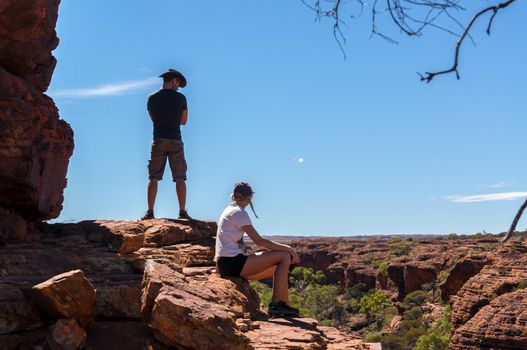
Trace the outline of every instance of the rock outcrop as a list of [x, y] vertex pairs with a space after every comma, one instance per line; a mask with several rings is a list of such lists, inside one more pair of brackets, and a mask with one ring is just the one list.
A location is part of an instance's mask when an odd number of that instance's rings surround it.
[[451, 349], [527, 349], [527, 334], [525, 330], [525, 316], [527, 312], [527, 301], [524, 288], [527, 287], [527, 248], [518, 241], [513, 241], [492, 254], [492, 263], [484, 266], [479, 273], [470, 278], [455, 295], [450, 298], [452, 306], [452, 321], [455, 328], [452, 339]]
[[85, 278], [84, 273], [80, 270], [74, 270], [56, 276], [33, 287], [26, 292], [30, 298], [36, 302], [49, 316], [57, 318], [70, 318], [76, 320], [83, 328], [88, 328], [95, 319], [95, 290], [92, 284]]
[[439, 286], [441, 293], [441, 297], [444, 302], [448, 302], [451, 295], [455, 295], [469, 279], [479, 273], [482, 268], [487, 264], [491, 262], [491, 258], [484, 255], [471, 256], [455, 264], [453, 268], [449, 272], [447, 277]]
[[[23, 344], [40, 346], [63, 343], [74, 348], [82, 339], [82, 332], [78, 332], [71, 320], [77, 320], [86, 330], [86, 349], [93, 349], [166, 349], [170, 347], [190, 349], [288, 349], [370, 349], [361, 340], [332, 328], [319, 327], [314, 320], [268, 320], [260, 310], [260, 302], [255, 292], [246, 281], [238, 278], [224, 279], [214, 272], [213, 264], [215, 224], [210, 222], [184, 222], [161, 219], [145, 221], [86, 221], [76, 224], [38, 225], [41, 233], [33, 242], [10, 244], [0, 248], [0, 300], [0, 310], [5, 311], [4, 319], [0, 318], [0, 341], [9, 349], [15, 349]], [[88, 316], [91, 312], [95, 314], [94, 323]], [[95, 288], [94, 303], [89, 301]], [[79, 304], [79, 295], [87, 294]], [[118, 342], [115, 337], [125, 339]], [[71, 321], [59, 321], [66, 318]]]
[[84, 329], [78, 325], [76, 321], [72, 319], [60, 319], [52, 326], [47, 338], [47, 342], [51, 350], [79, 350], [84, 349], [86, 342], [87, 335]]
[[[59, 0], [5, 0], [0, 5], [0, 175], [0, 208], [16, 211], [26, 219], [48, 219], [57, 217], [62, 209], [63, 191], [66, 185], [66, 175], [68, 163], [73, 150], [73, 131], [67, 123], [59, 119], [58, 111], [52, 99], [44, 94], [50, 82], [56, 62], [50, 52], [57, 46], [58, 42], [55, 32]], [[8, 227], [2, 228], [6, 221], [0, 221], [0, 231], [10, 231]], [[5, 241], [11, 237], [2, 232], [0, 241]], [[23, 236], [21, 232], [9, 232], [16, 238]]]
[[456, 330], [452, 338], [451, 350], [509, 349], [527, 349], [527, 290], [522, 290], [500, 296], [492, 300], [489, 305], [483, 307], [468, 321]]

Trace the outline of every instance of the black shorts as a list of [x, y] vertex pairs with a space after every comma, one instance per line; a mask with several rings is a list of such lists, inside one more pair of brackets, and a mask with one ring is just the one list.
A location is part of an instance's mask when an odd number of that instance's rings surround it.
[[222, 277], [231, 276], [235, 277], [239, 277], [247, 259], [247, 256], [243, 254], [239, 254], [233, 257], [219, 257], [217, 263], [217, 267], [219, 272]]

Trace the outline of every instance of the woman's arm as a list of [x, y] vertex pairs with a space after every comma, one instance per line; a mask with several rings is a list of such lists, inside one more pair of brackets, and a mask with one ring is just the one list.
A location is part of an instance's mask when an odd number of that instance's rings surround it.
[[299, 263], [299, 258], [295, 250], [291, 247], [287, 245], [271, 241], [260, 236], [256, 230], [252, 225], [247, 225], [240, 228], [252, 239], [257, 246], [265, 249], [271, 251], [285, 251], [289, 252], [292, 256], [292, 263]]

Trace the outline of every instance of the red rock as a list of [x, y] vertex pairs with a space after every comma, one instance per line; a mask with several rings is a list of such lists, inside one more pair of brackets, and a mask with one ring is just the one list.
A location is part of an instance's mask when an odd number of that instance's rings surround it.
[[352, 267], [346, 269], [345, 274], [345, 280], [344, 282], [345, 288], [350, 289], [355, 285], [359, 285], [359, 284], [363, 285], [364, 292], [375, 288], [376, 282], [376, 271], [372, 268], [350, 268]]
[[29, 222], [14, 211], [0, 208], [0, 244], [23, 242], [32, 240], [37, 238], [37, 231], [33, 223]]
[[146, 230], [145, 235], [145, 242], [147, 247], [155, 247], [172, 245], [186, 241], [186, 235], [192, 231], [192, 228], [189, 226], [173, 223], [167, 220], [163, 220], [163, 221], [157, 224], [151, 226]]
[[0, 334], [8, 334], [13, 332], [24, 331], [35, 329], [43, 325], [36, 306], [27, 299], [19, 288], [6, 284], [0, 283]]
[[257, 321], [253, 322], [252, 327], [246, 334], [251, 341], [250, 346], [255, 349], [297, 349], [316, 350], [320, 349], [343, 350], [370, 350], [371, 348], [365, 344], [360, 339], [350, 335], [342, 333], [335, 328], [318, 326], [316, 320], [306, 318], [284, 319], [278, 319], [266, 321]]
[[2, 126], [0, 130], [0, 179], [0, 206], [15, 210], [23, 216], [32, 219], [49, 219], [57, 217], [62, 209], [63, 191], [66, 186], [66, 175], [69, 159], [73, 151], [73, 132], [67, 123], [59, 119], [58, 111], [52, 100], [21, 79], [7, 72], [0, 67], [0, 122]]
[[67, 123], [59, 119], [58, 111], [52, 99], [42, 93], [48, 87], [56, 62], [50, 52], [59, 44], [55, 31], [59, 0], [4, 0], [0, 5], [0, 108], [0, 150], [0, 207], [14, 210], [29, 219], [49, 219], [57, 217], [62, 209], [63, 191], [66, 185], [66, 173], [69, 160], [73, 150], [73, 132]]
[[16, 350], [20, 348], [21, 338], [17, 335], [0, 335], [0, 350]]
[[421, 289], [422, 285], [428, 283], [435, 281], [437, 278], [436, 268], [426, 263], [412, 261], [406, 257], [402, 259], [399, 259], [391, 263], [388, 267], [388, 276], [395, 284], [398, 290], [398, 299], [403, 299], [408, 294], [414, 291]]
[[490, 304], [482, 308], [467, 322], [455, 331], [449, 349], [454, 350], [468, 350], [491, 349], [495, 350], [504, 349], [514, 349], [516, 350], [527, 349], [527, 290], [524, 289], [513, 293], [508, 293], [498, 297], [490, 302]]
[[259, 299], [247, 282], [241, 279], [224, 279], [215, 274], [209, 275], [204, 278], [190, 278], [168, 266], [149, 260], [146, 265], [143, 282], [142, 313], [144, 320], [148, 322], [153, 331], [156, 338], [167, 345], [192, 349], [215, 349], [219, 348], [238, 349], [248, 349], [248, 340], [237, 327], [236, 319], [245, 315], [255, 313], [259, 308]]
[[57, 47], [58, 41], [55, 30], [55, 26], [57, 19], [59, 0], [3, 0], [0, 6], [0, 65], [10, 72], [22, 77], [41, 91], [45, 91], [49, 85], [56, 62], [55, 58], [51, 55], [51, 51]]
[[481, 269], [490, 261], [484, 256], [477, 256], [473, 257], [467, 258], [455, 264], [453, 268], [449, 273], [448, 277], [439, 286], [441, 293], [441, 297], [444, 302], [448, 302], [451, 295], [455, 295], [469, 279], [481, 271]]
[[450, 298], [452, 306], [452, 322], [456, 328], [461, 326], [467, 322], [478, 313], [480, 309], [487, 305], [494, 299], [499, 296], [510, 292], [522, 282], [527, 282], [527, 250], [524, 246], [517, 242], [513, 241], [510, 245], [498, 250], [492, 254], [494, 262], [483, 267], [479, 273], [469, 279], [457, 293]]
[[214, 255], [214, 241], [209, 239], [201, 242], [192, 244], [186, 243], [179, 244], [157, 248], [143, 248], [133, 253], [134, 261], [134, 266], [139, 270], [144, 270], [144, 265], [147, 259], [171, 261], [182, 267], [209, 267], [214, 265], [213, 259]]
[[80, 270], [74, 270], [54, 277], [33, 287], [27, 294], [44, 310], [52, 317], [61, 318], [71, 318], [76, 320], [82, 327], [87, 328], [93, 321], [95, 317], [95, 290], [91, 283], [84, 277], [84, 273]]
[[98, 317], [113, 318], [140, 318], [141, 298], [142, 290], [141, 292], [140, 280], [134, 279], [120, 280], [113, 281], [109, 280], [94, 283], [97, 290], [96, 301], [96, 313]]
[[92, 223], [100, 226], [99, 230], [106, 232], [105, 240], [108, 244], [110, 249], [117, 251], [122, 254], [127, 254], [132, 253], [140, 249], [144, 245], [145, 233], [145, 227], [139, 223], [127, 221], [117, 221], [99, 220]]
[[86, 350], [167, 350], [172, 349], [154, 339], [152, 334], [147, 325], [140, 321], [120, 320], [115, 320], [111, 321], [103, 320], [94, 323], [87, 332], [88, 336], [86, 346]]
[[87, 335], [83, 328], [82, 329], [74, 319], [60, 319], [52, 326], [47, 338], [49, 346], [51, 350], [79, 350], [84, 348]]

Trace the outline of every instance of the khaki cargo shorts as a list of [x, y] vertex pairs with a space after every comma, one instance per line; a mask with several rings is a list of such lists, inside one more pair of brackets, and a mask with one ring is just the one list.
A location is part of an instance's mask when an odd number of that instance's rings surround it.
[[151, 148], [151, 157], [148, 165], [149, 179], [154, 180], [162, 180], [167, 158], [171, 169], [173, 181], [180, 180], [186, 180], [187, 164], [184, 155], [184, 144], [181, 140], [165, 139], [160, 139], [158, 138], [153, 141]]

